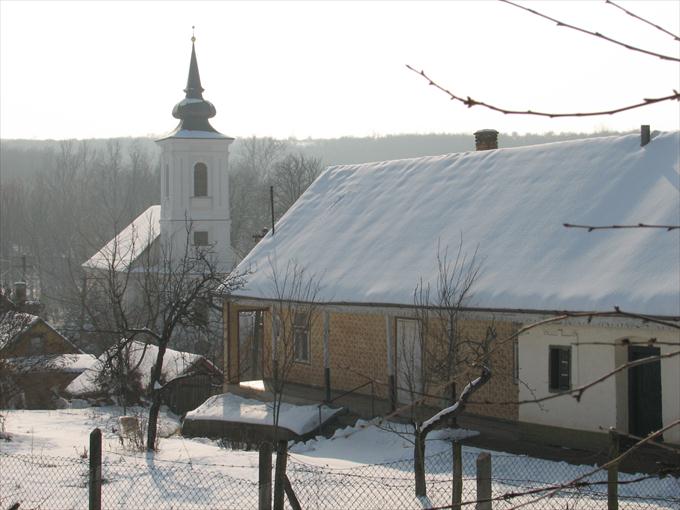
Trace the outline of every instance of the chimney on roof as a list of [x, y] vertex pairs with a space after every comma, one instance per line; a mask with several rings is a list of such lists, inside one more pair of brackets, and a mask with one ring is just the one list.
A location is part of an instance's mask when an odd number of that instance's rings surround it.
[[651, 140], [651, 136], [650, 125], [641, 125], [641, 146], [643, 146], [647, 145], [650, 141]]
[[14, 298], [15, 304], [19, 306], [24, 304], [26, 300], [27, 287], [25, 282], [19, 281], [20, 282], [15, 282], [14, 287]]
[[491, 129], [482, 129], [474, 133], [475, 137], [476, 150], [479, 151], [498, 149], [498, 131]]

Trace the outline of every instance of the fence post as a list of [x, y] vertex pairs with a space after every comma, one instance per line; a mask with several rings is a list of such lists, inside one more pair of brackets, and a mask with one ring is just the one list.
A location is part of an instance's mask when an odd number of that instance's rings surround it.
[[460, 441], [452, 441], [452, 510], [461, 510], [462, 494], [462, 490], [463, 486], [462, 481], [462, 476], [463, 472], [462, 467], [462, 447]]
[[[613, 464], [608, 469], [608, 481], [607, 485], [608, 495], [608, 510], [618, 510], [618, 464]], [[619, 436], [613, 428], [610, 428], [609, 433], [609, 461], [619, 456]]]
[[477, 474], [477, 499], [476, 510], [492, 510], [492, 504], [491, 500], [492, 494], [491, 463], [491, 455], [487, 452], [481, 452], [478, 457], [476, 462]]
[[289, 479], [285, 473], [284, 476], [284, 482], [285, 492], [287, 496], [290, 505], [293, 510], [302, 510], [299, 502], [295, 494]]
[[259, 451], [259, 459], [258, 500], [258, 510], [271, 510], [272, 500], [272, 448], [271, 443], [264, 442], [260, 444]]
[[287, 440], [280, 440], [277, 444], [276, 452], [277, 454], [276, 459], [275, 474], [274, 497], [273, 506], [274, 510], [284, 510], [284, 492], [285, 488], [284, 483], [285, 483], [284, 478], [286, 473], [287, 453]]
[[89, 478], [89, 510], [101, 510], [101, 499], [102, 469], [101, 465], [102, 459], [102, 434], [100, 428], [95, 428], [90, 435]]

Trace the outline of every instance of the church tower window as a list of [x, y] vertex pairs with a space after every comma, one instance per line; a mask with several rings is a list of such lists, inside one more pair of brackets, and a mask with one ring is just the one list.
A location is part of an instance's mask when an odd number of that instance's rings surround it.
[[200, 162], [194, 165], [194, 196], [199, 197], [203, 197], [208, 195], [208, 182], [207, 167], [204, 163]]

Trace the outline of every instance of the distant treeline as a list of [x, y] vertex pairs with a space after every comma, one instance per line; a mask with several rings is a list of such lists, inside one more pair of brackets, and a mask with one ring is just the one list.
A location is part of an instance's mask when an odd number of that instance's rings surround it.
[[[470, 134], [403, 134], [374, 137], [346, 137], [329, 139], [279, 140], [307, 155], [320, 159], [323, 166], [360, 163], [434, 155], [474, 150], [474, 136]], [[60, 143], [55, 140], [13, 140], [5, 139], [0, 141], [0, 165], [3, 179], [18, 176], [30, 176], [47, 167]], [[558, 141], [621, 134], [617, 132], [602, 131], [595, 134], [573, 133], [554, 133], [534, 134], [500, 133], [499, 138], [499, 147], [515, 147], [548, 143]], [[123, 153], [127, 154], [133, 146], [151, 155], [157, 155], [160, 151], [152, 138], [116, 138], [83, 140], [94, 150], [102, 150], [113, 140], [120, 144]], [[232, 153], [237, 157], [243, 150], [244, 144], [253, 137], [236, 139], [232, 146]]]

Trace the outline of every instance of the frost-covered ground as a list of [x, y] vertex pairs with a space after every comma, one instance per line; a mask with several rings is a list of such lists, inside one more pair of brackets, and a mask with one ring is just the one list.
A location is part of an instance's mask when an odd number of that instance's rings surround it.
[[[6, 416], [6, 426], [12, 441], [0, 441], [0, 508], [6, 508], [17, 500], [22, 502], [21, 508], [87, 508], [87, 459], [81, 458], [89, 446], [89, 433], [97, 426], [103, 431], [104, 456], [102, 497], [104, 508], [255, 508], [257, 503], [257, 452], [234, 451], [220, 447], [217, 441], [205, 439], [186, 439], [173, 434], [179, 427], [178, 418], [164, 410], [161, 421], [161, 438], [158, 453], [151, 455], [133, 451], [120, 443], [115, 429], [122, 409], [113, 407], [46, 411], [9, 411]], [[426, 508], [433, 504], [447, 504], [450, 497], [450, 436], [464, 437], [469, 431], [437, 431], [430, 435], [427, 446], [428, 492], [431, 499], [420, 501], [413, 497], [412, 450], [405, 427], [393, 424], [383, 428], [369, 422], [361, 422], [358, 426], [337, 431], [332, 438], [318, 438], [291, 447], [287, 473], [304, 508]], [[529, 487], [571, 480], [593, 468], [492, 452], [494, 471], [494, 495], [522, 491]], [[673, 477], [621, 486], [620, 493], [629, 496], [636, 493], [661, 498], [678, 498], [680, 485]], [[606, 508], [606, 501], [594, 497], [587, 490], [535, 503], [530, 508], [589, 508]], [[464, 448], [464, 500], [474, 498], [474, 461], [480, 450]], [[648, 499], [644, 502], [629, 499], [622, 501], [621, 508], [679, 508], [680, 501], [665, 502]], [[493, 508], [510, 508], [511, 502], [499, 501]], [[138, 408], [127, 412], [143, 416], [146, 410]], [[621, 480], [634, 479], [631, 475], [622, 475]]]

